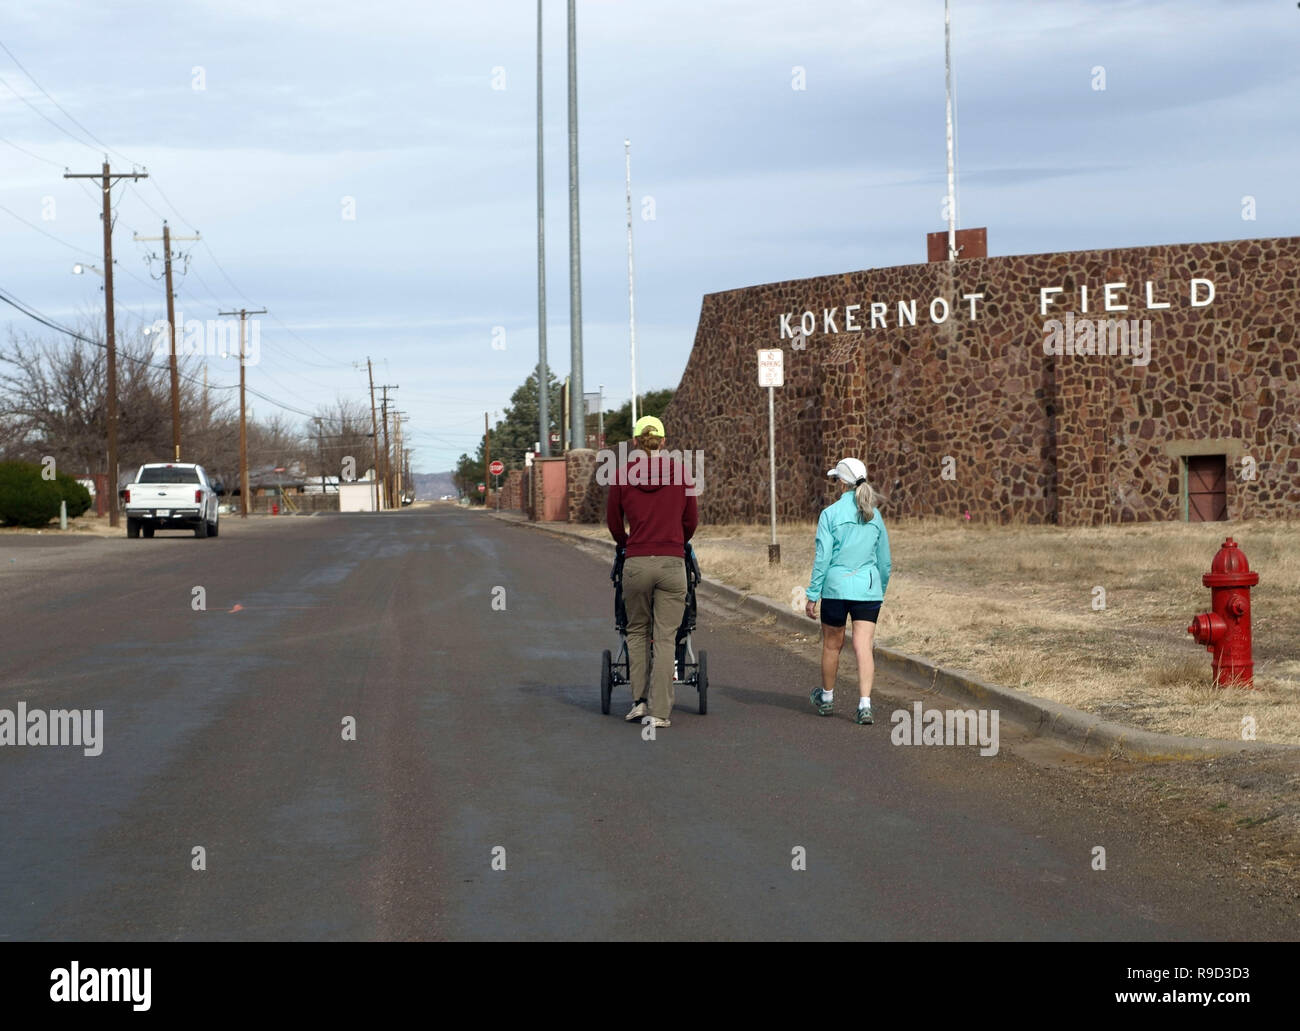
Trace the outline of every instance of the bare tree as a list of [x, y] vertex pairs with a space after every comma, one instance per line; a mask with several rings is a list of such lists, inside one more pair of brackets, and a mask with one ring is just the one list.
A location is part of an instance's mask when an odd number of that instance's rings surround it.
[[[88, 312], [74, 328], [83, 341], [52, 333], [42, 336], [11, 331], [6, 345], [0, 348], [0, 460], [38, 461], [52, 455], [59, 470], [80, 476], [103, 472], [107, 465], [106, 351], [102, 346], [102, 320]], [[295, 426], [281, 413], [259, 421], [250, 418], [247, 430], [250, 470], [296, 467], [309, 475], [339, 475], [344, 457], [355, 458], [358, 475], [371, 464], [373, 451], [368, 405], [341, 399], [318, 410], [319, 421]], [[120, 475], [128, 481], [140, 464], [167, 460], [173, 457], [169, 368], [166, 353], [159, 353], [139, 326], [118, 331], [118, 427]], [[239, 483], [238, 391], [228, 384], [207, 386], [197, 356], [181, 354], [178, 359], [183, 461], [199, 463], [232, 491]]]
[[[106, 353], [94, 317], [83, 315], [75, 329], [85, 340], [10, 332], [7, 344], [0, 348], [0, 459], [35, 461], [52, 455], [58, 468], [77, 476], [105, 471], [107, 460]], [[138, 328], [118, 333], [118, 425], [120, 474], [127, 479], [138, 465], [172, 456], [169, 367]], [[179, 358], [183, 458], [215, 469], [228, 464], [237, 469], [237, 426], [229, 397], [203, 389], [190, 357]]]
[[[61, 337], [52, 339], [11, 331], [7, 343], [0, 351], [0, 419], [6, 430], [0, 441], [0, 457], [11, 460], [38, 461], [51, 455], [60, 469], [78, 476], [106, 467], [105, 353], [102, 349]], [[96, 339], [89, 318], [83, 316], [77, 330], [89, 339]]]
[[250, 420], [247, 431], [250, 470], [286, 468], [296, 465], [305, 471], [307, 458], [314, 450], [314, 445], [309, 445], [300, 428], [291, 424], [285, 416], [276, 414], [267, 419], [256, 421]]
[[337, 398], [334, 404], [320, 407], [310, 429], [313, 434], [314, 458], [309, 466], [317, 476], [336, 476], [341, 478], [345, 460], [351, 457], [354, 474], [359, 478], [373, 464], [374, 456], [371, 428], [371, 413], [368, 405], [362, 402]]

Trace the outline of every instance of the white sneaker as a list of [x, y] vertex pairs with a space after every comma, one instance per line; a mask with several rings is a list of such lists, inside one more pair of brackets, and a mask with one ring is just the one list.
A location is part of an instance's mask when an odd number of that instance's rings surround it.
[[663, 728], [671, 726], [671, 721], [666, 718], [661, 718], [647, 715], [642, 721], [643, 724], [649, 724], [656, 728]]
[[639, 720], [648, 715], [648, 709], [645, 702], [637, 702], [625, 717], [625, 721], [631, 722]]

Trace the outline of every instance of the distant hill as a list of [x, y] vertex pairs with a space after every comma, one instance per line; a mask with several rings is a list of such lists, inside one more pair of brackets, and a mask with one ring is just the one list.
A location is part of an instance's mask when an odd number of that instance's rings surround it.
[[451, 495], [455, 497], [458, 493], [452, 477], [452, 471], [436, 473], [413, 473], [417, 500], [437, 500], [444, 495]]

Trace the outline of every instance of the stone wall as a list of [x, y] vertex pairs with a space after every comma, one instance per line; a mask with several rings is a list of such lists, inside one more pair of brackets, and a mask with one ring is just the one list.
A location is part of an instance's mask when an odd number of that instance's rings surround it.
[[607, 488], [596, 483], [597, 451], [593, 449], [572, 449], [565, 452], [569, 515], [569, 522], [597, 523], [604, 521]]
[[520, 511], [524, 510], [523, 491], [524, 470], [512, 469], [506, 473], [500, 489], [501, 496], [500, 503], [502, 509]]
[[[1300, 516], [1300, 361], [1295, 329], [1300, 317], [1300, 237], [987, 258], [873, 270], [765, 285], [705, 296], [692, 354], [665, 420], [670, 448], [703, 451], [708, 476], [699, 503], [705, 521], [763, 521], [768, 513], [767, 397], [757, 385], [755, 349], [782, 348], [786, 383], [775, 391], [778, 517], [807, 520], [838, 494], [824, 472], [847, 454], [864, 459], [872, 483], [889, 497], [887, 513], [959, 516], [968, 509], [975, 520], [1081, 524], [1181, 518], [1181, 456], [1198, 451], [1229, 455], [1228, 510], [1230, 517]], [[1045, 354], [1047, 320], [1063, 323], [1079, 319], [1149, 320], [1152, 353], [1144, 366], [1137, 355]], [[1243, 455], [1256, 462], [1256, 480], [1235, 476]]]
[[528, 466], [522, 471], [520, 483], [520, 509], [530, 519], [536, 519], [532, 467]]

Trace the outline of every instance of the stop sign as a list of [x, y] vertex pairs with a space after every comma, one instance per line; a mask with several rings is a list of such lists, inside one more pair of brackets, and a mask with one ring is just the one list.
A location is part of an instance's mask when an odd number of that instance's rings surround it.
[[481, 483], [477, 485], [478, 492], [485, 492], [485, 484]]
[[504, 463], [499, 460], [493, 460], [489, 466], [489, 470], [492, 475], [499, 476], [504, 472]]

